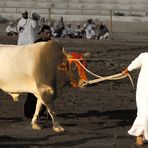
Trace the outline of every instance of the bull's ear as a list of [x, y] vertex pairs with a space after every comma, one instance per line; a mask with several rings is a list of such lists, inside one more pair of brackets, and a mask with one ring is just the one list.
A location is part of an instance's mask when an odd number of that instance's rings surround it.
[[65, 63], [61, 63], [63, 64], [58, 65], [58, 70], [65, 71], [67, 71], [67, 65]]

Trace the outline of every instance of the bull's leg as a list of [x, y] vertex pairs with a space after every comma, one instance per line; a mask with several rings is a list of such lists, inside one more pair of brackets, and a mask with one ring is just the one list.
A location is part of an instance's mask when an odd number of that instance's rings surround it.
[[54, 99], [53, 101], [54, 97], [53, 93], [54, 91], [48, 86], [44, 85], [44, 86], [39, 88], [39, 91], [41, 95], [42, 101], [42, 103], [46, 106], [47, 110], [51, 117], [52, 118], [53, 128], [54, 131], [59, 132], [64, 131], [64, 128], [60, 126], [60, 125], [56, 116], [55, 108], [54, 103]]
[[51, 97], [49, 98], [45, 99], [47, 100], [43, 99], [45, 100], [43, 101], [45, 106], [46, 106], [47, 110], [50, 115], [52, 119], [53, 126], [53, 130], [56, 132], [60, 132], [64, 131], [64, 128], [59, 124], [56, 114], [54, 104], [53, 98]]
[[49, 85], [41, 85], [39, 88], [38, 93], [37, 91], [34, 95], [38, 98], [37, 99], [36, 107], [34, 115], [32, 119], [32, 123], [31, 121], [32, 127], [34, 129], [36, 129], [40, 130], [41, 128], [37, 123], [38, 116], [42, 105], [43, 104], [42, 93], [45, 92], [49, 93], [50, 95], [53, 94], [53, 90], [52, 87], [47, 86]]
[[41, 128], [37, 123], [38, 116], [42, 105], [42, 103], [41, 99], [38, 98], [37, 100], [36, 109], [33, 117], [32, 120], [31, 125], [32, 123], [32, 128], [38, 130], [42, 129]]

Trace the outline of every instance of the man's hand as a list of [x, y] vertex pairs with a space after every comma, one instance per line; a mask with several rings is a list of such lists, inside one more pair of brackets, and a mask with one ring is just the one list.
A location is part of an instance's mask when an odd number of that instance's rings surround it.
[[19, 27], [19, 30], [20, 32], [24, 30], [24, 27]]
[[129, 73], [128, 69], [126, 67], [126, 69], [122, 71], [122, 75], [128, 75]]

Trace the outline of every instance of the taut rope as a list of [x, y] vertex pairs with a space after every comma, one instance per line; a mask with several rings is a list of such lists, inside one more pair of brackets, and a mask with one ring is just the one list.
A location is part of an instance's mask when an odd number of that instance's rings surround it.
[[118, 74], [112, 75], [103, 77], [96, 79], [87, 81], [85, 85], [84, 83], [84, 86], [89, 84], [93, 84], [96, 83], [107, 80], [117, 80], [122, 79], [128, 76], [130, 80], [133, 87], [134, 87], [134, 84], [132, 79], [130, 75], [131, 74], [124, 75], [123, 77], [122, 73], [120, 73]]
[[100, 76], [90, 71], [86, 68], [85, 68], [81, 62], [79, 61], [81, 60], [85, 60], [83, 59], [78, 59], [80, 60], [76, 59], [67, 59], [73, 61], [77, 61], [85, 71], [86, 71], [92, 75], [98, 78], [101, 78], [103, 76]]
[[92, 84], [107, 80], [117, 80], [122, 79], [128, 76], [130, 80], [133, 87], [134, 87], [134, 84], [131, 76], [129, 75], [131, 74], [123, 75], [121, 74], [123, 73], [120, 73], [113, 75], [103, 77], [96, 74], [90, 71], [86, 68], [85, 68], [81, 62], [79, 61], [84, 59], [78, 59], [80, 60], [76, 59], [67, 59], [69, 60], [76, 61], [81, 65], [83, 69], [92, 75], [96, 77], [97, 77], [97, 79], [91, 80], [89, 80], [84, 83], [83, 82], [83, 86], [85, 86], [89, 84]]

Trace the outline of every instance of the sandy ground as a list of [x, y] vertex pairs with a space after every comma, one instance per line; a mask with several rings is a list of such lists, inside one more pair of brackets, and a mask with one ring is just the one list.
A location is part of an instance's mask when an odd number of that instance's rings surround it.
[[[1, 91], [0, 94], [0, 147], [23, 147], [40, 148], [38, 147], [61, 148], [68, 148], [66, 147], [75, 148], [134, 148], [135, 138], [128, 135], [127, 132], [131, 126], [136, 116], [135, 91], [136, 88], [133, 88], [128, 78], [115, 81], [105, 81], [97, 84], [89, 86], [83, 89], [78, 89], [69, 87], [65, 87], [62, 97], [57, 99], [55, 102], [58, 116], [61, 123], [65, 129], [65, 132], [61, 133], [55, 133], [52, 129], [51, 120], [46, 121], [43, 117], [39, 122], [43, 124], [43, 129], [39, 131], [32, 130], [30, 124], [31, 120], [24, 117], [23, 110], [23, 105], [26, 98], [26, 94], [22, 94], [19, 102], [15, 103], [12, 100], [10, 96]], [[92, 53], [92, 57], [88, 62], [88, 69], [99, 75], [104, 76], [115, 74], [127, 67], [134, 58], [140, 53], [148, 50], [148, 33], [112, 33], [109, 39], [104, 41], [80, 39], [58, 39], [68, 51], [76, 51], [81, 52], [88, 51]], [[17, 37], [13, 38], [9, 38], [1, 34], [0, 37], [0, 43], [5, 44], [16, 44]], [[138, 70], [131, 73], [135, 86], [137, 80]], [[94, 77], [88, 74], [89, 79], [94, 79]], [[148, 147], [146, 143], [145, 148]]]

